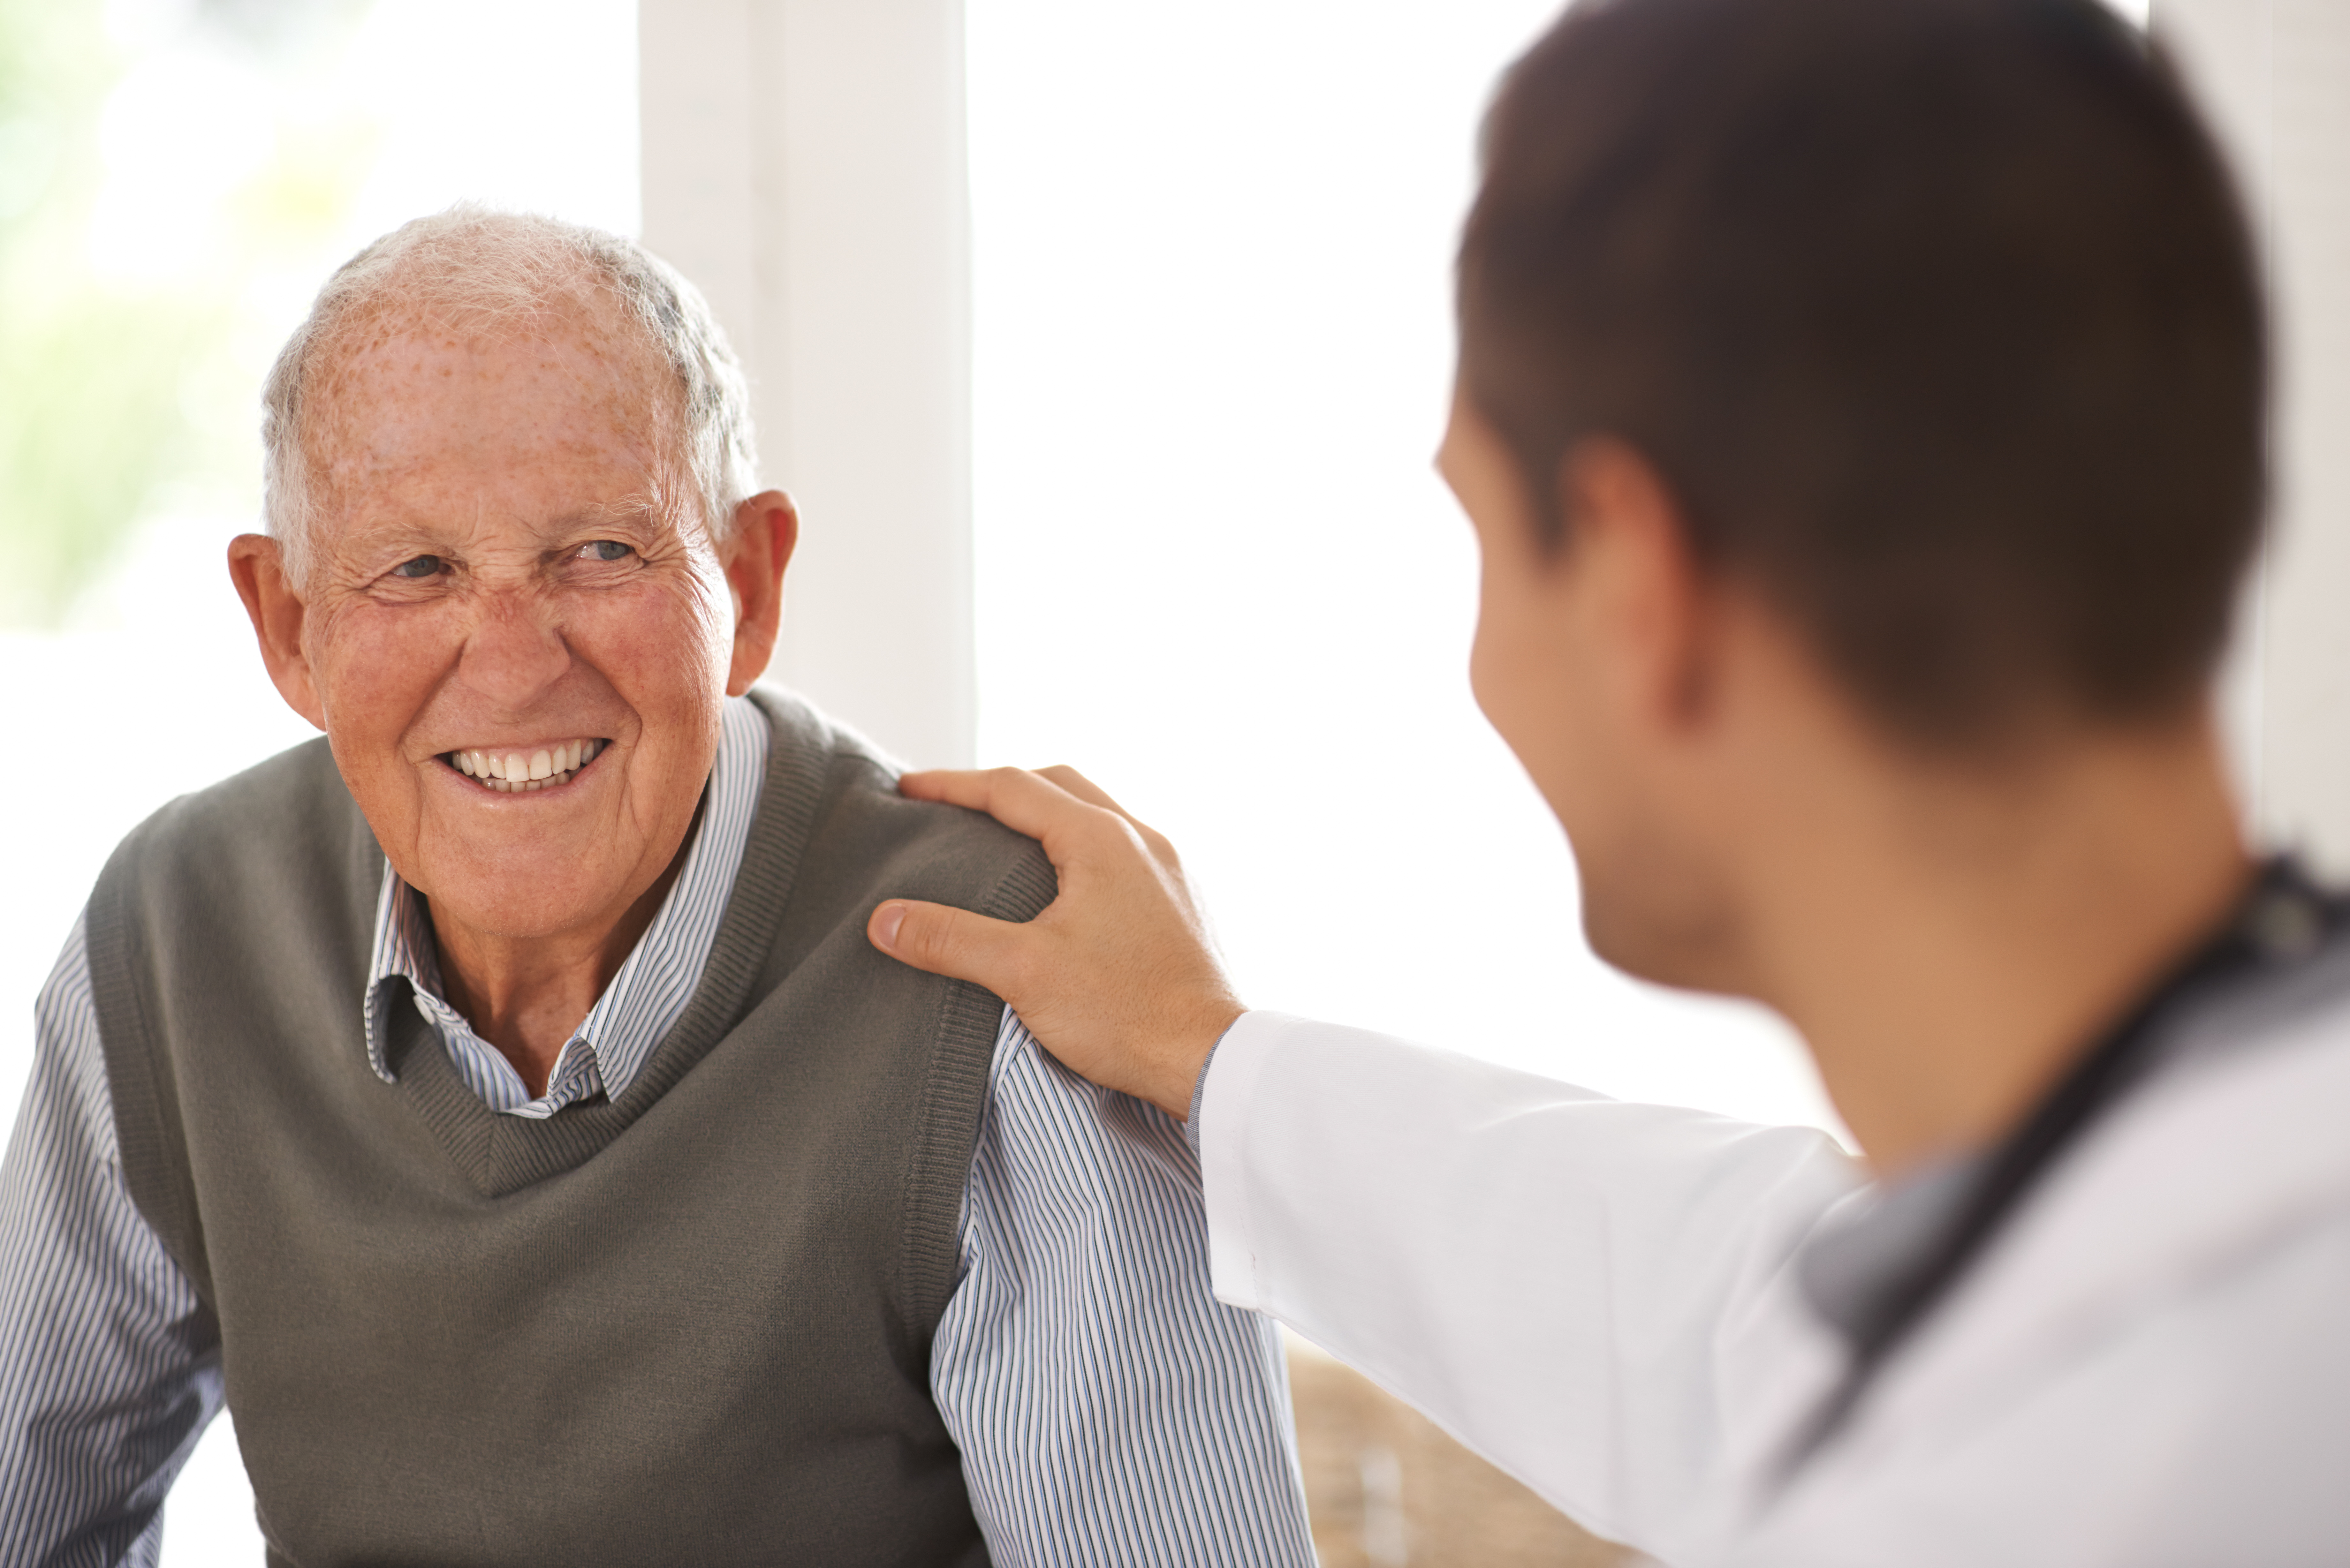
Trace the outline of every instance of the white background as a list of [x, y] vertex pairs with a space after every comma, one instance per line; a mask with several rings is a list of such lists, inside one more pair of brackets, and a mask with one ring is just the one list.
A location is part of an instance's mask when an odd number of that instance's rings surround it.
[[1755, 1009], [1659, 993], [1601, 967], [1578, 938], [1572, 863], [1547, 811], [1471, 703], [1465, 670], [1475, 597], [1472, 536], [1430, 466], [1450, 393], [1450, 254], [1471, 186], [1474, 128], [1496, 71], [1553, 14], [1544, 1], [1199, 0], [1180, 7], [1105, 5], [1090, 0], [973, 0], [970, 13], [976, 389], [974, 436], [983, 763], [1074, 763], [1177, 841], [1209, 895], [1244, 995], [1254, 1004], [1364, 1023], [1633, 1096], [1686, 1102], [1763, 1119], [1826, 1120], [1828, 1113], [1789, 1033]]

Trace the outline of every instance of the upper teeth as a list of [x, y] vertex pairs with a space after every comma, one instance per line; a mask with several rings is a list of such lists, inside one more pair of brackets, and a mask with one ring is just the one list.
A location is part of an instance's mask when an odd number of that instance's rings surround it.
[[462, 750], [446, 754], [460, 771], [503, 793], [533, 791], [567, 782], [570, 774], [594, 759], [608, 742], [598, 739], [583, 739], [530, 751]]

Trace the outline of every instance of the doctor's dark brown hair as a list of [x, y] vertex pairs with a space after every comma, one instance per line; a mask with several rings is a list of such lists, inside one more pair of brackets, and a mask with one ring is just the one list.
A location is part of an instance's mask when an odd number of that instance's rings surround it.
[[2092, 0], [1599, 0], [1575, 7], [1512, 69], [1486, 121], [1483, 183], [1466, 228], [1458, 266], [1464, 390], [1525, 472], [1546, 546], [1564, 541], [1560, 464], [1580, 439], [1613, 435], [1642, 452], [1673, 489], [1705, 567], [1754, 583], [1811, 639], [1827, 667], [1883, 724], [1918, 742], [1969, 744], [2033, 719], [2130, 722], [2176, 714], [2200, 691], [2226, 641], [2236, 584], [2258, 540], [2264, 486], [2265, 326], [2250, 238], [2224, 163], [2159, 50]]

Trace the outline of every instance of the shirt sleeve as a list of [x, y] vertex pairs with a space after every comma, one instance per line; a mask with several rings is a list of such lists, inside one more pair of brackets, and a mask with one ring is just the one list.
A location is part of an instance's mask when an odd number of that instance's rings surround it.
[[36, 1052], [25, 1098], [0, 1170], [0, 1563], [152, 1565], [161, 1545], [162, 1496], [223, 1401], [216, 1327], [187, 1280], [133, 1203], [120, 1168], [112, 1106], [90, 987], [83, 921], [79, 920], [36, 1006]]
[[1284, 1359], [1274, 1324], [1212, 1299], [1198, 1164], [1177, 1122], [1150, 1106], [1088, 1084], [1054, 1061], [1006, 1009], [964, 1204], [961, 1279], [935, 1336], [932, 1394], [960, 1451], [974, 1510], [999, 1568], [1076, 1565], [1311, 1564], [1315, 1562], [1295, 1447]]
[[1344, 1027], [1252, 1012], [1222, 1039], [1205, 1084], [1199, 1121], [1218, 1296], [1272, 1314], [1381, 1384], [1588, 1528], [1669, 1560], [1730, 1500], [1726, 1483], [1775, 1449], [1838, 1366], [1842, 1347], [1802, 1304], [1789, 1260], [1820, 1218], [1860, 1187], [1862, 1172], [1826, 1135], [1811, 1128], [1756, 1127], [1689, 1109], [1623, 1103], [1552, 1081]]

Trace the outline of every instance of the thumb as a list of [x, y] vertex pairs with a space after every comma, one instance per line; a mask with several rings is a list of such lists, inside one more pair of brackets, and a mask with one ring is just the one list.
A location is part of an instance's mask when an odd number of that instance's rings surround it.
[[868, 919], [868, 937], [879, 950], [917, 969], [977, 983], [1001, 997], [1006, 996], [1019, 961], [1018, 946], [1024, 928], [1018, 924], [990, 919], [951, 907], [913, 900], [891, 900], [883, 902]]

